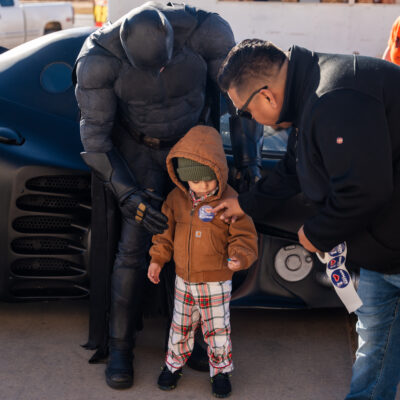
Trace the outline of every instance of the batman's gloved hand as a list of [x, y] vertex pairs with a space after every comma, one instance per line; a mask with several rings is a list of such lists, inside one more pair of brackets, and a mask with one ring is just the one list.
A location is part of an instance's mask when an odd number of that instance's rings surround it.
[[261, 152], [263, 141], [263, 126], [252, 120], [248, 120], [234, 115], [229, 118], [230, 130], [230, 135], [234, 160], [234, 165], [235, 169], [232, 176], [234, 188], [240, 193], [247, 191], [261, 178], [261, 171], [262, 159]]
[[168, 228], [168, 218], [163, 213], [159, 211], [150, 204], [153, 199], [158, 202], [162, 202], [163, 199], [150, 190], [140, 190], [131, 194], [124, 200], [120, 206], [121, 212], [125, 218], [134, 218], [135, 221], [141, 225], [152, 234], [157, 234], [161, 233]]
[[234, 185], [238, 192], [241, 193], [247, 191], [261, 179], [261, 168], [257, 165], [249, 165], [251, 166], [244, 167], [240, 169], [236, 169], [234, 178], [236, 183]]
[[91, 168], [93, 172], [104, 184], [105, 188], [109, 190], [114, 196], [119, 205], [122, 215], [126, 218], [131, 218], [140, 224], [152, 234], [162, 233], [168, 226], [167, 224], [168, 220], [166, 216], [159, 211], [163, 199], [150, 190], [144, 190], [139, 187], [134, 176], [124, 158], [117, 149], [113, 148], [109, 151], [104, 153], [100, 152], [82, 152], [81, 155], [85, 163]]

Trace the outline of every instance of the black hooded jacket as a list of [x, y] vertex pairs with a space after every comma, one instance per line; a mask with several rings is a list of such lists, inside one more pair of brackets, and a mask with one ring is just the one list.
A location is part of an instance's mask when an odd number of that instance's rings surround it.
[[304, 223], [305, 236], [320, 250], [328, 251], [340, 242], [348, 241], [348, 257], [353, 265], [383, 272], [400, 273], [400, 67], [382, 60], [363, 56], [326, 54], [312, 52], [294, 45], [289, 52], [289, 63], [283, 108], [278, 122], [291, 121], [297, 129], [289, 138], [287, 154], [274, 171], [256, 185], [250, 193], [239, 195], [239, 202], [242, 208], [257, 220], [261, 220], [283, 199], [288, 198], [301, 191], [318, 206], [318, 213]]
[[120, 40], [120, 29], [125, 17], [93, 33], [86, 41], [78, 57], [76, 68], [76, 95], [81, 112], [81, 139], [86, 152], [108, 152], [115, 144], [124, 153], [121, 137], [129, 130], [159, 139], [172, 140], [182, 137], [190, 128], [197, 124], [205, 103], [207, 75], [215, 81], [219, 67], [229, 51], [235, 44], [234, 37], [229, 24], [218, 15], [181, 4], [162, 5], [154, 2], [149, 2], [141, 7], [155, 8], [163, 13], [173, 28], [174, 34], [174, 47], [172, 59], [158, 78], [130, 64]]

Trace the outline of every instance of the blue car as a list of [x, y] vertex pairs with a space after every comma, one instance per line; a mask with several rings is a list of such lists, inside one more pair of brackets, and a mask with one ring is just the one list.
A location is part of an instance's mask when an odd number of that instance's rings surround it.
[[[47, 35], [0, 54], [0, 184], [2, 189], [0, 213], [0, 299], [7, 301], [64, 299], [75, 299], [89, 296], [90, 273], [88, 269], [91, 231], [90, 172], [79, 155], [82, 150], [79, 132], [79, 111], [75, 98], [71, 74], [75, 60], [86, 37], [92, 32], [93, 28], [77, 28]], [[315, 213], [313, 206], [307, 203], [303, 196], [299, 195], [286, 202], [266, 221], [255, 221], [259, 236], [259, 260], [248, 270], [234, 274], [232, 307], [300, 308], [337, 307], [341, 305], [325, 274], [325, 267], [318, 262], [317, 258], [300, 246], [297, 240], [297, 231], [307, 217]], [[263, 159], [263, 175], [267, 173], [284, 156], [289, 130], [276, 131], [266, 127], [264, 134]], [[221, 130], [229, 165], [233, 165], [226, 114], [221, 114]]]

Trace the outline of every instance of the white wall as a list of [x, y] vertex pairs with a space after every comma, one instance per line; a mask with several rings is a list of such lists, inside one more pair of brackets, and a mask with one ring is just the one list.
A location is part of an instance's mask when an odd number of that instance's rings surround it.
[[[311, 50], [338, 53], [350, 53], [357, 52], [363, 55], [381, 56], [386, 46], [392, 24], [400, 12], [400, 4], [350, 4], [328, 3], [292, 3], [270, 2], [235, 2], [212, 0], [188, 0], [188, 4], [208, 10], [217, 12], [231, 23], [237, 42], [246, 38], [259, 38], [272, 41], [283, 49], [287, 49], [293, 44], [301, 45]], [[144, 0], [109, 0], [109, 6], [110, 20], [114, 21], [133, 8], [142, 4]]]

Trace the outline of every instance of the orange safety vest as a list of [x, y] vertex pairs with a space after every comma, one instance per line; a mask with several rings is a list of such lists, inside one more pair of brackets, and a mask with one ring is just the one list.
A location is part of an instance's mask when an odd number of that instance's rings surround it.
[[390, 58], [392, 62], [398, 65], [400, 65], [400, 17], [398, 17], [394, 23], [392, 27], [391, 34], [388, 43]]
[[94, 10], [93, 8], [94, 13], [94, 17], [96, 26], [101, 26], [107, 21], [108, 15], [108, 4], [107, 0], [94, 0]]

